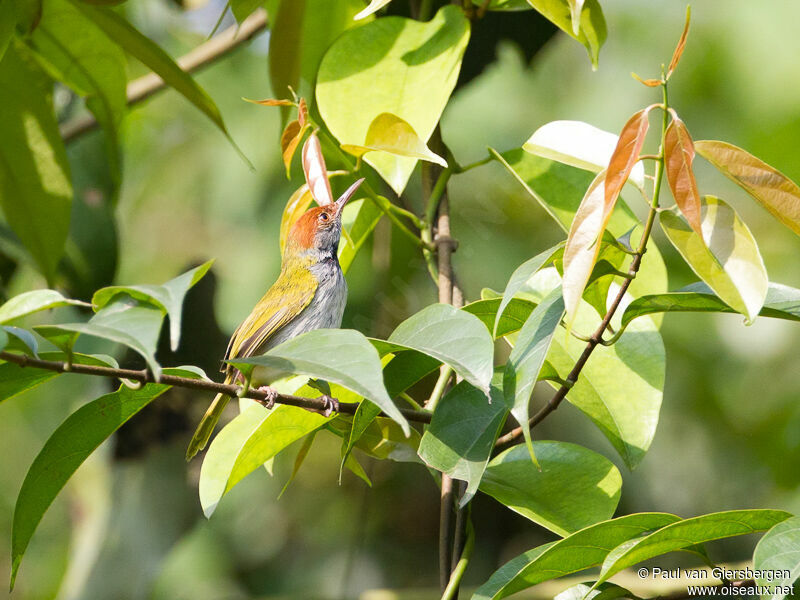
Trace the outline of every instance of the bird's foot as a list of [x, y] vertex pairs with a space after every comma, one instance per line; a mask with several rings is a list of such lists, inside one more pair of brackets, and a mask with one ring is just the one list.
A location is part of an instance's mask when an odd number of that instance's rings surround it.
[[268, 386], [262, 386], [258, 388], [258, 391], [265, 394], [265, 398], [261, 403], [268, 409], [272, 409], [280, 393], [275, 388]]
[[335, 412], [339, 412], [340, 407], [338, 400], [328, 395], [324, 395], [320, 397], [324, 402], [326, 404], [324, 409], [318, 412], [327, 418], [331, 416], [331, 414]]

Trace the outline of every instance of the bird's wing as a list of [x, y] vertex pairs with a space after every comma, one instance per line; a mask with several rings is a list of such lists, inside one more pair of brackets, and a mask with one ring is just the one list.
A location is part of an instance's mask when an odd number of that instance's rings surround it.
[[319, 285], [317, 279], [307, 268], [293, 269], [291, 276], [284, 276], [283, 271], [278, 279], [257, 304], [251, 313], [237, 329], [230, 340], [225, 359], [255, 356], [279, 329], [297, 317], [311, 302]]

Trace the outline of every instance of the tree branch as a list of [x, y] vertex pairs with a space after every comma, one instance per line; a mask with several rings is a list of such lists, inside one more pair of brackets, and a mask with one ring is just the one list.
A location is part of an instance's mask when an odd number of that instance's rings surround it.
[[[267, 28], [267, 12], [260, 7], [244, 20], [241, 25], [233, 25], [181, 57], [176, 62], [185, 71], [191, 73], [218, 60], [248, 41]], [[156, 73], [149, 73], [128, 83], [127, 90], [127, 101], [129, 106], [137, 103], [164, 89], [167, 85]], [[60, 132], [65, 144], [95, 129], [99, 125], [93, 115], [85, 115], [60, 125]]]
[[[0, 355], [0, 359], [20, 366], [65, 373], [72, 373], [130, 380], [142, 383], [155, 383], [216, 393], [222, 393], [236, 398], [242, 391], [242, 387], [236, 385], [219, 383], [203, 379], [194, 379], [164, 374], [157, 381], [148, 370], [136, 370], [77, 364], [69, 364], [59, 361], [49, 361], [30, 357], [26, 355], [2, 351]], [[321, 411], [328, 409], [329, 405], [323, 397], [311, 398], [279, 393], [274, 403]], [[430, 423], [432, 414], [422, 411], [400, 408], [400, 412], [409, 420], [422, 423]], [[256, 389], [251, 388], [241, 395], [265, 405], [268, 404], [266, 394]], [[359, 403], [337, 403], [337, 413], [354, 415]]]

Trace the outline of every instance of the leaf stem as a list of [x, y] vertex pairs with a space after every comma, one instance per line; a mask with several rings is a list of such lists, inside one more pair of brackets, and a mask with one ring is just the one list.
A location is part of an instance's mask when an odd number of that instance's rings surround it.
[[429, 399], [424, 406], [428, 411], [433, 412], [441, 399], [454, 369], [447, 365], [443, 365], [436, 383]]
[[452, 169], [454, 173], [459, 174], [469, 171], [475, 168], [479, 167], [492, 161], [494, 157], [488, 156], [480, 160], [469, 164], [464, 166], [458, 165], [457, 163], [453, 165]]

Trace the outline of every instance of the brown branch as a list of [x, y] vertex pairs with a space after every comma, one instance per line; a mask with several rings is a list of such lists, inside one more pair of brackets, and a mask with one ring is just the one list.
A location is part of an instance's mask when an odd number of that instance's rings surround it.
[[[25, 355], [2, 351], [0, 355], [0, 359], [21, 366], [65, 373], [72, 373], [130, 380], [142, 383], [155, 383], [216, 393], [221, 393], [234, 397], [238, 396], [242, 391], [241, 386], [219, 383], [204, 379], [194, 379], [164, 374], [157, 380], [149, 371], [125, 369], [79, 364], [69, 364], [59, 361], [51, 361], [34, 358]], [[331, 407], [324, 397], [311, 398], [279, 393], [274, 402], [323, 412]], [[431, 414], [424, 411], [400, 408], [400, 412], [409, 420], [422, 423], [430, 423]], [[268, 404], [266, 394], [256, 389], [251, 388], [241, 395], [265, 405]], [[344, 414], [355, 414], [359, 403], [340, 403], [334, 400], [335, 411]]]
[[[263, 8], [259, 8], [244, 20], [241, 25], [233, 25], [181, 57], [176, 62], [184, 71], [191, 73], [218, 60], [248, 41], [267, 28], [267, 14]], [[128, 83], [127, 90], [127, 101], [129, 106], [137, 103], [164, 89], [166, 85], [162, 78], [154, 73], [149, 73]], [[95, 129], [99, 125], [93, 115], [85, 115], [60, 125], [60, 132], [65, 144]]]

